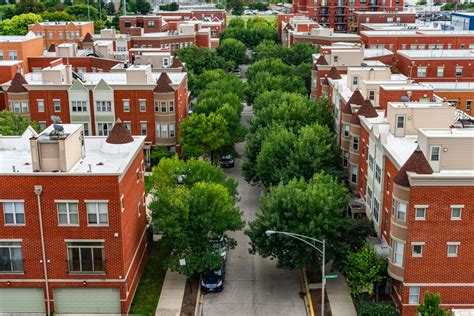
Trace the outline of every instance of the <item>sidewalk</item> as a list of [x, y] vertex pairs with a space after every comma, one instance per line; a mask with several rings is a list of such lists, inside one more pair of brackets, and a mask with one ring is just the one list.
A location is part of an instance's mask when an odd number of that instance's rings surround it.
[[156, 311], [155, 316], [179, 316], [181, 312], [181, 307], [186, 285], [186, 277], [176, 272], [167, 271], [163, 284], [161, 293]]
[[333, 316], [356, 316], [357, 314], [350, 294], [350, 290], [346, 283], [345, 277], [341, 273], [338, 272], [330, 274], [337, 274], [339, 278], [333, 279], [328, 279], [326, 283], [326, 290], [332, 313]]

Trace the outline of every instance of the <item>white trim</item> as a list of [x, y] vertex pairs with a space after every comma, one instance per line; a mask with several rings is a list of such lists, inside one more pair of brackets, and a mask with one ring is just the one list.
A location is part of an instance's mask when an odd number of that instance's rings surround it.
[[474, 283], [403, 283], [404, 286], [412, 286], [431, 287], [474, 287]]
[[405, 229], [407, 229], [407, 226], [404, 226], [394, 221], [391, 221], [391, 225], [392, 224], [398, 227]]
[[[447, 244], [447, 257], [458, 257], [458, 253], [460, 244], [462, 243], [459, 242], [449, 242], [445, 243]], [[449, 247], [451, 246], [457, 246], [456, 249], [456, 253], [454, 254], [450, 254], [449, 251]]]
[[22, 242], [22, 239], [0, 239], [0, 242]]
[[390, 238], [393, 239], [394, 239], [398, 242], [400, 242], [404, 244], [406, 244], [406, 241], [404, 241], [396, 237], [395, 237], [391, 234], [390, 233]]
[[[144, 235], [146, 234], [147, 228], [149, 226], [145, 226], [145, 228], [143, 232], [140, 240], [141, 240], [136, 249], [133, 257], [129, 267], [125, 276], [123, 279], [125, 280], [127, 279], [134, 261], [135, 261], [136, 256], [138, 253], [138, 251], [143, 240]], [[146, 249], [145, 250], [146, 252]]]
[[64, 239], [64, 242], [104, 242], [105, 244], [105, 239]]
[[450, 205], [450, 208], [463, 208], [466, 206], [464, 205]]
[[[426, 242], [413, 242], [411, 243], [412, 257], [418, 258], [423, 257], [423, 251], [425, 243]], [[421, 252], [420, 254], [416, 254], [414, 251], [414, 246], [421, 246]]]
[[56, 200], [55, 198], [54, 202], [57, 203], [79, 203], [79, 200]]
[[0, 203], [8, 203], [23, 202], [24, 204], [25, 200], [19, 199], [18, 200], [12, 199], [0, 199]]
[[109, 203], [109, 200], [84, 200], [85, 203]]

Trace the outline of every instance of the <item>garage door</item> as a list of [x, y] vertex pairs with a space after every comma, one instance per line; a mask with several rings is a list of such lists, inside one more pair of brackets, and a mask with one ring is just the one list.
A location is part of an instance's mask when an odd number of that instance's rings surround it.
[[55, 313], [72, 313], [76, 314], [85, 313], [121, 313], [120, 300], [120, 296], [119, 289], [115, 288], [59, 288], [54, 290], [54, 295]]
[[44, 292], [42, 288], [2, 288], [0, 291], [0, 313], [16, 312], [17, 313], [25, 313], [29, 312], [34, 313], [45, 313], [45, 301]]

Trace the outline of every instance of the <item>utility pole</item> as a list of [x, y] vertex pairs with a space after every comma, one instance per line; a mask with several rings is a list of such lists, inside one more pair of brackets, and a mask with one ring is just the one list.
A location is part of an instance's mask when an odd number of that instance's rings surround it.
[[90, 11], [89, 0], [87, 0], [87, 5], [88, 17], [89, 22], [90, 20]]
[[123, 14], [125, 17], [127, 13], [126, 6], [126, 0], [123, 0], [122, 3]]
[[99, 12], [100, 20], [102, 20], [102, 11], [101, 0], [98, 0], [99, 8]]

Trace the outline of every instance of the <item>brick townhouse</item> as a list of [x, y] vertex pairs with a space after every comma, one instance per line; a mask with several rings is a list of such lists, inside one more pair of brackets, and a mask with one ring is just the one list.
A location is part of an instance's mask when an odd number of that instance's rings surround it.
[[43, 38], [43, 48], [46, 49], [52, 44], [58, 45], [64, 43], [75, 43], [80, 44], [81, 40], [85, 37], [87, 33], [94, 34], [94, 22], [62, 21], [56, 22], [38, 22], [28, 25], [28, 30]]
[[387, 48], [395, 53], [399, 50], [453, 50], [464, 49], [469, 50], [474, 48], [474, 31], [452, 31], [430, 30], [381, 30], [371, 31], [360, 31], [361, 40], [367, 48]]
[[128, 313], [134, 295], [147, 257], [146, 208], [144, 199], [143, 156], [144, 136], [130, 136], [122, 123], [118, 122], [108, 136], [85, 136], [83, 124], [65, 124], [55, 128], [51, 125], [39, 135], [29, 129], [20, 137], [0, 137], [0, 213], [0, 298], [0, 313], [24, 314], [28, 313], [85, 314], [105, 313], [110, 314]]
[[39, 122], [42, 129], [51, 123], [51, 115], [59, 116], [64, 123], [83, 123], [85, 135], [107, 136], [110, 132], [115, 121], [120, 118], [133, 135], [141, 135], [146, 136], [145, 152], [147, 160], [150, 146], [163, 145], [174, 151], [178, 146], [179, 123], [187, 114], [188, 108], [187, 74], [182, 72], [183, 68], [169, 69], [165, 72], [153, 72], [150, 65], [133, 65], [123, 66], [108, 73], [92, 72], [73, 73], [71, 65], [64, 65], [59, 58], [48, 67], [38, 72], [22, 75], [18, 72], [11, 82], [4, 83], [2, 87], [5, 92], [5, 103], [10, 111], [27, 116], [33, 120]]
[[403, 0], [319, 0], [315, 1], [307, 0], [293, 0], [292, 7], [292, 13], [304, 15], [314, 20], [323, 26], [332, 28], [337, 32], [348, 32], [348, 22], [353, 21], [355, 12], [394, 12], [403, 11], [404, 4]]
[[466, 49], [459, 50], [399, 50], [397, 53], [397, 67], [398, 71], [406, 76], [419, 82], [450, 82], [461, 81], [470, 82], [474, 81], [474, 51]]
[[380, 254], [388, 258], [389, 286], [391, 295], [403, 315], [415, 315], [418, 304], [423, 301], [425, 291], [441, 292], [442, 307], [465, 311], [472, 308], [474, 293], [471, 286], [474, 266], [469, 264], [474, 246], [472, 239], [472, 221], [469, 215], [473, 210], [470, 196], [474, 193], [474, 153], [472, 146], [474, 139], [473, 119], [435, 94], [433, 88], [411, 82], [406, 76], [392, 74], [389, 68], [372, 68], [360, 66], [347, 68], [345, 74], [339, 73], [335, 67], [323, 81], [327, 81], [327, 94], [334, 106], [337, 137], [342, 151], [342, 163], [348, 174], [349, 184], [354, 193], [350, 206], [354, 215], [364, 215], [371, 219], [378, 236], [374, 246]]
[[27, 58], [31, 56], [43, 56], [43, 41], [41, 37], [31, 32], [23, 36], [21, 35], [12, 35], [0, 36], [0, 61], [23, 61], [23, 70], [25, 73], [31, 71], [31, 70], [28, 64]]
[[421, 84], [426, 86], [430, 88], [440, 97], [446, 99], [448, 103], [462, 110], [472, 116], [474, 114], [473, 110], [474, 96], [474, 81], [468, 82], [462, 82], [453, 81], [449, 82], [422, 82]]
[[348, 21], [348, 31], [356, 33], [363, 29], [362, 24], [368, 23], [389, 24], [395, 23], [399, 24], [414, 23], [416, 22], [416, 12], [395, 11], [389, 12], [385, 11], [367, 12], [358, 12], [353, 12], [353, 18]]

